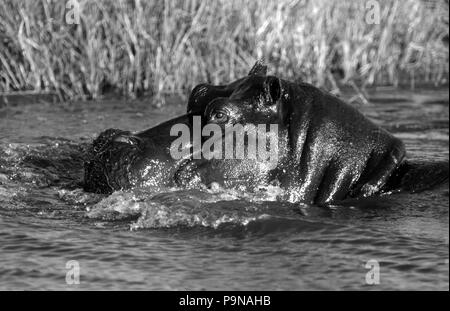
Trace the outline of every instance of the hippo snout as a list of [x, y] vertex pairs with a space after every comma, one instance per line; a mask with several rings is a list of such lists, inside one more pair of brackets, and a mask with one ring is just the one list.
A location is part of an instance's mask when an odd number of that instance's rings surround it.
[[114, 129], [108, 129], [100, 134], [93, 142], [91, 150], [88, 153], [87, 159], [84, 164], [85, 168], [84, 187], [85, 191], [100, 193], [111, 193], [115, 190], [117, 190], [131, 187], [132, 177], [132, 168], [133, 164], [139, 157], [142, 146], [142, 142], [140, 138], [133, 135], [131, 132]]

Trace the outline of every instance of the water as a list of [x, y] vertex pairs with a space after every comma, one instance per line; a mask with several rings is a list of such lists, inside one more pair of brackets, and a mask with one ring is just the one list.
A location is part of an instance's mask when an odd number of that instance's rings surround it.
[[[418, 194], [399, 194], [349, 202], [344, 205], [327, 208], [275, 201], [278, 189], [268, 187], [253, 195], [220, 189], [201, 191], [135, 189], [127, 192], [117, 192], [108, 197], [83, 192], [81, 188], [83, 152], [91, 140], [101, 131], [110, 127], [132, 130], [144, 129], [183, 112], [184, 106], [175, 104], [159, 110], [153, 108], [149, 102], [125, 102], [116, 100], [105, 103], [77, 103], [57, 106], [40, 102], [29, 102], [0, 109], [0, 289], [48, 289], [203, 290], [237, 289], [256, 290], [353, 289], [362, 290], [382, 289], [449, 290], [449, 184]], [[360, 107], [366, 115], [405, 141], [410, 158], [429, 160], [449, 160], [448, 90], [407, 92], [386, 90], [372, 95], [373, 105]], [[380, 267], [380, 285], [366, 285], [366, 262], [376, 260]], [[76, 260], [80, 267], [80, 285], [66, 284], [66, 262]]]

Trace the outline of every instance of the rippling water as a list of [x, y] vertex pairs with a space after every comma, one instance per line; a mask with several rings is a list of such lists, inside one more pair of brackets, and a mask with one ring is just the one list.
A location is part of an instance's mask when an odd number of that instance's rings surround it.
[[[348, 202], [344, 205], [327, 208], [275, 201], [279, 189], [266, 188], [253, 195], [222, 189], [203, 191], [137, 189], [106, 196], [86, 193], [81, 190], [83, 152], [91, 140], [102, 130], [111, 127], [133, 130], [147, 128], [185, 111], [183, 106], [174, 104], [157, 111], [147, 102], [110, 101], [101, 103], [75, 103], [57, 106], [40, 102], [25, 103], [0, 109], [0, 289], [95, 289], [202, 290], [239, 289], [254, 290], [353, 289], [449, 289], [449, 192], [448, 183], [436, 189], [416, 194], [405, 193]], [[410, 158], [449, 161], [448, 90], [415, 92], [387, 91], [372, 95], [373, 105], [360, 107], [366, 115], [405, 141]], [[66, 284], [66, 262], [76, 259], [80, 266], [80, 285]], [[370, 269], [365, 266], [370, 259], [378, 261], [380, 268], [380, 285], [366, 285], [366, 275]]]

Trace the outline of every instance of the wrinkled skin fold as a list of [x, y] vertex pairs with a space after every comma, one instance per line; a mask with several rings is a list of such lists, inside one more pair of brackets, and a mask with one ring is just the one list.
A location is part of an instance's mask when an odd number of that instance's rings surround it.
[[[197, 187], [214, 183], [227, 187], [236, 187], [250, 191], [255, 190], [255, 186], [275, 184], [288, 191], [291, 200], [309, 203], [330, 203], [350, 198], [365, 197], [393, 190], [419, 191], [448, 180], [448, 163], [415, 164], [405, 160], [405, 147], [400, 140], [370, 121], [354, 108], [339, 99], [307, 83], [294, 83], [271, 76], [266, 75], [267, 67], [258, 61], [247, 76], [227, 85], [219, 86], [200, 84], [192, 90], [187, 107], [187, 114], [138, 133], [110, 129], [104, 132], [94, 141], [89, 160], [85, 165], [85, 190], [93, 192], [110, 193], [115, 190], [145, 185], [156, 187], [160, 186]], [[169, 135], [173, 124], [184, 124], [192, 129], [194, 116], [200, 116], [203, 125], [213, 123], [223, 128], [227, 125], [276, 124], [278, 128], [278, 159], [276, 167], [268, 167], [267, 163], [258, 159], [193, 159], [192, 144], [185, 144], [190, 151], [187, 157], [180, 159], [173, 159], [170, 153], [171, 145], [177, 137]]]

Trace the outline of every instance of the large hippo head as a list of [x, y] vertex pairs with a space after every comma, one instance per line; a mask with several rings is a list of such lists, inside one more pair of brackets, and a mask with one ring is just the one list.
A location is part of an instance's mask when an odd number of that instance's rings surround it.
[[[94, 142], [92, 157], [86, 164], [85, 190], [99, 192], [108, 192], [137, 185], [166, 186], [181, 186], [185, 187], [218, 183], [226, 187], [242, 187], [248, 190], [260, 184], [276, 183], [291, 193], [291, 200], [317, 203], [334, 201], [356, 196], [366, 196], [379, 192], [402, 161], [405, 153], [403, 143], [367, 119], [355, 109], [337, 98], [306, 83], [293, 83], [266, 74], [266, 67], [258, 62], [247, 76], [228, 85], [218, 86], [202, 84], [194, 88], [189, 99], [187, 113], [143, 132], [133, 133], [116, 130], [107, 130]], [[222, 129], [228, 126], [242, 125], [246, 127], [263, 125], [267, 130], [272, 124], [277, 126], [276, 139], [263, 148], [277, 148], [276, 164], [266, 158], [232, 157], [221, 156], [208, 158], [196, 151], [192, 138], [178, 147], [189, 151], [182, 157], [173, 157], [171, 150], [177, 137], [170, 135], [174, 125], [183, 125], [191, 130], [201, 122], [201, 127], [215, 125]], [[225, 146], [227, 141], [224, 134], [217, 137]], [[237, 141], [232, 139], [232, 145]]]
[[[115, 129], [109, 129], [103, 132], [95, 139], [89, 152], [85, 166], [84, 189], [89, 192], [104, 193], [110, 193], [114, 191], [142, 185], [155, 187], [176, 186], [186, 186], [194, 182], [192, 167], [190, 163], [192, 156], [192, 145], [188, 142], [182, 147], [188, 150], [187, 156], [182, 158], [174, 158], [170, 152], [172, 144], [177, 137], [171, 135], [171, 129], [176, 125], [185, 125], [191, 129], [193, 125], [193, 117], [202, 115], [207, 104], [212, 100], [218, 97], [228, 97], [233, 91], [246, 78], [242, 78], [227, 85], [216, 86], [207, 84], [201, 84], [195, 87], [191, 93], [187, 107], [187, 114], [167, 121], [152, 128], [136, 133]], [[249, 72], [249, 76], [266, 75], [267, 67], [261, 62], [257, 62]]]

